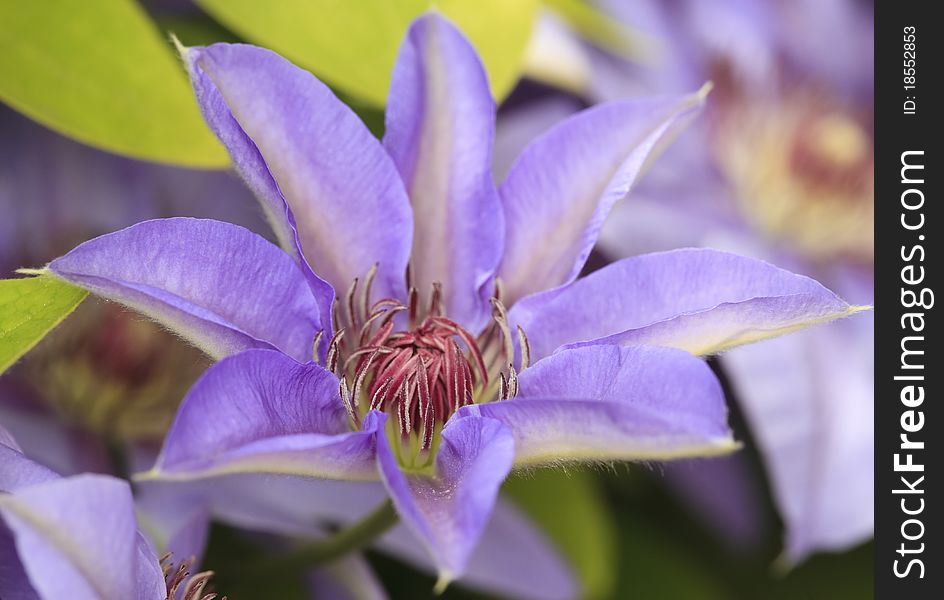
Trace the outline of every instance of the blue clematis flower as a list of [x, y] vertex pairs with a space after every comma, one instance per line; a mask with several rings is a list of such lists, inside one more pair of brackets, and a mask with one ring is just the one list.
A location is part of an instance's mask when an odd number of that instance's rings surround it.
[[463, 574], [492, 512], [500, 485], [512, 469], [569, 461], [647, 460], [718, 454], [734, 450], [721, 387], [698, 355], [711, 353], [851, 314], [857, 310], [814, 281], [758, 261], [711, 250], [682, 250], [623, 260], [582, 279], [577, 279], [611, 205], [625, 195], [649, 159], [700, 108], [704, 94], [610, 103], [588, 110], [557, 126], [524, 151], [499, 189], [490, 176], [495, 109], [481, 63], [466, 38], [438, 14], [427, 14], [412, 24], [394, 67], [382, 144], [321, 82], [270, 51], [246, 45], [220, 44], [182, 51], [204, 116], [231, 153], [235, 166], [258, 197], [282, 249], [241, 228], [217, 221], [182, 219], [148, 221], [85, 243], [48, 265], [52, 274], [153, 317], [220, 361], [190, 389], [147, 481], [201, 483], [248, 475], [262, 489], [281, 475], [302, 486], [325, 479], [382, 483], [403, 522], [436, 563], [442, 584]]

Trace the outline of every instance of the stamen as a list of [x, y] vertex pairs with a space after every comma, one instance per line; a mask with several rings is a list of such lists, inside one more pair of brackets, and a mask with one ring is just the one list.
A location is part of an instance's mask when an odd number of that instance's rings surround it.
[[[462, 371], [463, 381], [461, 388], [462, 394], [460, 401], [457, 405], [457, 409], [463, 406], [470, 405], [473, 403], [473, 396], [472, 392], [474, 387], [474, 379], [472, 374], [470, 365], [468, 361], [461, 361], [460, 363]], [[460, 352], [458, 346], [456, 346], [457, 353]]]
[[401, 436], [407, 436], [410, 431], [410, 419], [408, 418], [409, 402], [409, 395], [407, 391], [408, 380], [404, 379], [399, 388], [397, 395], [398, 404], [397, 413], [400, 429]]
[[[419, 459], [421, 468], [428, 466], [437, 433], [456, 411], [475, 402], [495, 399], [506, 400], [518, 394], [518, 376], [514, 367], [515, 349], [505, 308], [498, 298], [499, 286], [493, 299], [493, 324], [478, 339], [456, 322], [446, 316], [443, 288], [439, 283], [433, 284], [426, 306], [421, 307], [417, 288], [410, 286], [406, 305], [388, 297], [369, 305], [371, 287], [376, 275], [376, 266], [366, 276], [359, 292], [357, 279], [351, 286], [342, 305], [336, 302], [332, 315], [338, 326], [328, 345], [326, 364], [341, 380], [339, 395], [355, 427], [362, 421], [365, 410], [383, 410], [394, 418], [389, 434], [398, 431], [401, 441], [396, 444], [396, 455], [414, 466]], [[521, 368], [527, 368], [532, 353], [523, 329], [517, 326], [516, 331], [521, 349]], [[409, 329], [398, 331], [395, 316], [404, 310], [409, 315]]]
[[373, 282], [377, 274], [379, 267], [379, 263], [375, 263], [373, 265], [365, 277], [365, 283], [363, 293], [363, 300], [362, 304], [363, 310], [363, 314], [367, 315], [371, 313], [370, 308], [370, 300]]
[[329, 346], [326, 358], [326, 369], [329, 371], [340, 375], [337, 371], [338, 360], [340, 352], [340, 344], [342, 341], [345, 331], [343, 328], [338, 328], [329, 343]]
[[[392, 321], [393, 316], [406, 308], [401, 305], [391, 308], [385, 312], [386, 316], [380, 321], [380, 329], [374, 337], [367, 342], [373, 345], [378, 345], [384, 343], [392, 332], [394, 325]], [[362, 331], [362, 336], [370, 331], [369, 328]]]
[[501, 330], [505, 356], [508, 362], [512, 362], [514, 357], [514, 349], [509, 326], [507, 320], [507, 314], [504, 306], [500, 300], [493, 298], [492, 303], [495, 313], [493, 317], [495, 322]]
[[513, 398], [517, 396], [518, 392], [518, 380], [517, 373], [513, 365], [509, 365], [508, 395], [508, 398]]
[[332, 327], [335, 332], [341, 331], [343, 329], [342, 325], [342, 321], [340, 313], [340, 301], [336, 296], [332, 304], [331, 314], [332, 322]]
[[312, 346], [312, 353], [314, 363], [319, 363], [318, 350], [321, 341], [324, 335], [324, 329], [320, 329], [314, 338]]
[[355, 311], [355, 297], [359, 281], [356, 277], [347, 292], [346, 299], [347, 316], [348, 322], [355, 330], [360, 320], [359, 317]]
[[372, 395], [370, 405], [370, 410], [377, 410], [382, 404], [386, 394], [386, 392], [392, 380], [388, 379], [382, 382], [382, 383]]
[[435, 317], [433, 321], [449, 329], [453, 334], [458, 336], [467, 346], [475, 362], [481, 376], [484, 384], [488, 384], [488, 375], [482, 353], [478, 345], [469, 333], [463, 328], [453, 321], [444, 317]]
[[[178, 594], [182, 591], [181, 600], [215, 600], [219, 595], [215, 592], [208, 592], [204, 594], [207, 586], [214, 574], [211, 570], [197, 573], [190, 577], [189, 569], [195, 559], [184, 560], [174, 565], [170, 552], [161, 557], [160, 561], [165, 581], [166, 600], [177, 600]], [[225, 595], [219, 600], [228, 600]], [[187, 580], [183, 588], [179, 587]]]
[[526, 369], [530, 366], [531, 356], [531, 348], [526, 334], [520, 325], [516, 325], [520, 349], [521, 347], [521, 361], [520, 366], [522, 371]]
[[394, 307], [387, 310], [384, 318], [381, 322], [382, 326], [387, 324], [391, 322], [397, 313], [407, 310], [407, 307], [401, 304], [399, 304]]
[[408, 293], [409, 322], [411, 327], [415, 326], [418, 315], [418, 292], [416, 288], [411, 286]]
[[[369, 345], [379, 345], [375, 340], [380, 337], [380, 333], [373, 339], [368, 342], [367, 337], [370, 333], [375, 322], [381, 319], [390, 312], [396, 312], [393, 310], [389, 311], [374, 311], [362, 327], [358, 337], [358, 342], [360, 346]], [[381, 333], [386, 327], [386, 331], [382, 337], [384, 339], [392, 332], [393, 324], [386, 319], [384, 325], [381, 329]], [[400, 308], [395, 311], [402, 310], [402, 306]]]
[[380, 350], [375, 350], [367, 359], [366, 363], [360, 369], [356, 377], [352, 392], [352, 399], [351, 403], [355, 410], [357, 409], [357, 399], [359, 396], [360, 390], [366, 377], [370, 371], [370, 368], [375, 358], [380, 354]]
[[360, 422], [358, 413], [355, 407], [356, 400], [352, 399], [351, 392], [348, 388], [347, 383], [344, 379], [341, 379], [339, 386], [339, 393], [346, 410], [353, 423], [357, 426]]
[[438, 282], [434, 282], [432, 285], [433, 288], [431, 294], [428, 312], [428, 316], [440, 316], [444, 314], [444, 308], [442, 300], [442, 285]]

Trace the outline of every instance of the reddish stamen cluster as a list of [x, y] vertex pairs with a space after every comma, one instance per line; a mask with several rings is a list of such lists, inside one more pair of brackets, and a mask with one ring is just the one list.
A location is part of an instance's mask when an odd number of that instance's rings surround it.
[[[328, 343], [326, 366], [341, 378], [340, 393], [353, 424], [359, 425], [363, 414], [370, 410], [382, 410], [395, 417], [401, 437], [417, 436], [421, 450], [431, 449], [436, 426], [444, 424], [459, 408], [488, 398], [489, 392], [496, 393], [499, 400], [513, 397], [517, 391], [517, 374], [512, 364], [514, 350], [504, 309], [497, 298], [493, 300], [495, 311], [494, 324], [477, 339], [459, 324], [445, 316], [441, 286], [434, 284], [427, 307], [420, 307], [417, 290], [410, 286], [407, 305], [388, 298], [369, 304], [370, 289], [376, 270], [372, 268], [359, 295], [357, 279], [343, 301], [336, 302], [334, 309], [335, 336]], [[529, 353], [526, 339], [519, 329], [522, 351], [522, 365], [526, 366]], [[499, 379], [497, 390], [488, 383], [497, 370]], [[400, 321], [407, 321], [409, 329], [396, 331]], [[508, 377], [502, 371], [508, 369]]]
[[[430, 448], [435, 423], [443, 423], [459, 408], [473, 403], [474, 389], [478, 380], [487, 385], [488, 379], [480, 351], [469, 333], [452, 321], [443, 317], [427, 317], [419, 327], [411, 331], [389, 334], [390, 328], [385, 328], [377, 345], [368, 347], [373, 353], [358, 360], [353, 398], [358, 396], [358, 385], [369, 375], [371, 380], [366, 390], [370, 410], [377, 409], [396, 414], [401, 435], [406, 436], [416, 430], [422, 441], [421, 448]], [[455, 338], [464, 342], [477, 368], [476, 372]]]

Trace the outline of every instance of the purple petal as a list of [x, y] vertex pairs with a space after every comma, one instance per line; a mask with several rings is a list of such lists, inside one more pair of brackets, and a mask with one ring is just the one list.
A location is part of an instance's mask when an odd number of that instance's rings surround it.
[[873, 335], [871, 315], [774, 340], [755, 348], [736, 349], [722, 358], [762, 456], [786, 531], [786, 555], [790, 561], [800, 561], [814, 551], [840, 551], [871, 537], [874, 524], [874, 444]]
[[4, 444], [0, 446], [0, 493], [15, 493], [18, 489], [61, 478], [58, 474], [24, 456], [19, 450]]
[[34, 589], [27, 575], [19, 558], [13, 536], [4, 523], [0, 516], [0, 598], [7, 600], [41, 600]]
[[138, 532], [130, 488], [127, 483], [110, 477], [94, 475], [81, 475], [75, 477], [50, 481], [19, 490], [16, 494], [0, 496], [0, 514], [12, 534], [24, 569], [40, 597], [98, 600], [102, 598], [133, 598], [160, 600], [164, 597], [164, 579], [155, 554]]
[[184, 218], [151, 220], [86, 242], [48, 265], [52, 272], [70, 282], [143, 313], [171, 329], [216, 359], [250, 348], [277, 348], [300, 360], [311, 359], [314, 333], [321, 329], [319, 308], [300, 270], [289, 256], [261, 237], [240, 227], [219, 221]]
[[265, 473], [242, 473], [217, 476], [187, 481], [147, 480], [138, 481], [137, 489], [139, 496], [143, 496], [148, 510], [162, 502], [178, 506], [203, 506], [209, 508], [213, 518], [248, 530], [267, 532], [294, 537], [323, 537], [326, 525], [350, 524], [361, 520], [388, 497], [381, 481], [344, 481]]
[[135, 503], [141, 521], [147, 525], [146, 532], [160, 554], [170, 553], [173, 561], [177, 562], [193, 558], [196, 562], [190, 566], [196, 569], [201, 561], [206, 547], [211, 516], [209, 502], [196, 494], [190, 493], [180, 485], [175, 491], [169, 485], [150, 483], [136, 486], [135, 493]]
[[0, 445], [5, 446], [14, 450], [21, 451], [19, 446], [14, 438], [10, 432], [0, 424]]
[[723, 391], [715, 376], [703, 361], [683, 351], [656, 347], [623, 347], [600, 345], [562, 351], [540, 361], [519, 376], [519, 396], [511, 400], [474, 405], [460, 409], [459, 416], [478, 415], [502, 421], [515, 433], [515, 465], [543, 464], [571, 460], [635, 460], [668, 459], [719, 454], [737, 449], [727, 425]]
[[376, 479], [372, 431], [355, 432], [349, 430], [347, 417], [338, 393], [339, 383], [334, 375], [314, 363], [301, 364], [278, 352], [265, 350], [251, 350], [226, 359], [210, 368], [188, 393], [168, 434], [154, 470], [143, 475], [144, 479], [189, 480], [231, 473], [264, 473], [347, 479]]
[[627, 194], [643, 167], [660, 145], [690, 119], [703, 104], [704, 94], [700, 92], [689, 96], [615, 102], [597, 106], [579, 113], [551, 129], [528, 146], [512, 167], [500, 190], [506, 221], [505, 253], [499, 271], [508, 305], [530, 293], [556, 287], [574, 280], [584, 265], [606, 217], [613, 205]]
[[537, 137], [579, 111], [582, 107], [579, 101], [571, 97], [554, 95], [547, 98], [539, 98], [520, 106], [503, 108], [498, 116], [493, 154], [493, 172], [496, 180], [503, 181], [514, 162], [526, 147]]
[[489, 419], [471, 418], [451, 420], [444, 429], [435, 464], [435, 476], [403, 473], [382, 430], [387, 416], [373, 410], [366, 419], [382, 433], [377, 438], [377, 462], [384, 482], [401, 518], [426, 547], [438, 567], [441, 587], [464, 573], [470, 556], [482, 534], [496, 500], [499, 488], [511, 468], [514, 451], [514, 443], [510, 431], [497, 421]]
[[415, 217], [412, 265], [414, 282], [421, 294], [427, 294], [433, 282], [443, 283], [448, 314], [471, 329], [481, 328], [489, 319], [493, 277], [501, 255], [503, 221], [496, 190], [491, 175], [491, 153], [495, 124], [495, 107], [482, 64], [468, 40], [442, 16], [431, 13], [417, 19], [410, 28], [394, 68], [386, 116], [385, 145], [406, 184]]
[[[268, 475], [242, 475], [221, 476], [190, 482], [142, 481], [138, 489], [138, 497], [145, 496], [149, 514], [152, 505], [210, 504], [215, 518], [246, 529], [313, 538], [323, 536], [323, 524], [350, 524], [359, 521], [385, 499], [387, 493], [380, 482], [351, 482]], [[529, 520], [508, 504], [499, 501], [461, 580], [462, 585], [492, 591], [500, 595], [531, 600], [563, 600], [577, 596], [573, 575], [566, 563]], [[402, 522], [378, 542], [379, 549], [424, 571], [435, 573], [437, 568], [423, 544]]]
[[864, 308], [851, 306], [814, 280], [776, 267], [766, 262], [708, 249], [687, 249], [623, 259], [565, 287], [528, 297], [517, 303], [511, 310], [511, 320], [526, 330], [532, 349], [532, 356], [540, 358], [565, 345], [579, 346], [587, 344], [656, 345], [680, 348], [695, 354], [713, 354], [741, 344], [757, 341], [849, 315]]
[[34, 461], [49, 468], [57, 474], [66, 476], [83, 472], [108, 473], [113, 467], [101, 438], [86, 430], [66, 422], [49, 408], [41, 405], [39, 400], [23, 384], [11, 377], [0, 380], [0, 419], [8, 429], [7, 433], [15, 436], [15, 440], [22, 440], [23, 444], [14, 447]]
[[[470, 558], [465, 573], [459, 581], [459, 585], [521, 600], [568, 600], [578, 597], [578, 586], [571, 568], [532, 521], [512, 505], [499, 499], [496, 503], [480, 540]], [[435, 572], [436, 568], [427, 552], [418, 544], [415, 535], [402, 523], [382, 538], [379, 545], [380, 549], [425, 571]]]
[[270, 51], [243, 44], [216, 44], [207, 47], [189, 48], [184, 53], [204, 116], [229, 150], [238, 170], [257, 194], [284, 247], [294, 250], [296, 224], [299, 243], [314, 270], [338, 290], [346, 290], [356, 277], [363, 277], [376, 262], [380, 265], [375, 283], [377, 295], [404, 298], [403, 279], [409, 257], [413, 217], [397, 170], [383, 148], [353, 112], [312, 75]]

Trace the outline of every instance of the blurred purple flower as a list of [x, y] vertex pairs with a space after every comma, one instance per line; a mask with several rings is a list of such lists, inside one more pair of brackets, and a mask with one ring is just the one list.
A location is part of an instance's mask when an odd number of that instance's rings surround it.
[[[286, 474], [323, 491], [323, 478], [383, 483], [401, 518], [438, 567], [441, 584], [463, 575], [495, 504], [499, 487], [512, 467], [561, 462], [668, 458], [717, 454], [734, 449], [720, 387], [705, 363], [688, 353], [707, 354], [851, 314], [857, 311], [819, 284], [762, 262], [711, 250], [685, 250], [626, 259], [576, 281], [611, 205], [624, 196], [645, 163], [701, 106], [703, 94], [610, 103], [588, 110], [563, 123], [525, 149], [498, 190], [490, 172], [495, 110], [481, 63], [467, 40], [446, 20], [431, 13], [413, 23], [394, 68], [383, 145], [320, 81], [271, 52], [253, 46], [220, 44], [183, 51], [204, 117], [229, 150], [238, 170], [261, 203], [284, 251], [244, 229], [218, 221], [179, 219], [148, 221], [81, 245], [48, 265], [51, 273], [155, 318], [220, 361], [206, 373], [187, 395], [147, 481], [196, 483], [234, 475], [253, 475], [259, 488]], [[548, 574], [530, 596], [571, 597], [575, 590], [565, 573]]]
[[109, 476], [85, 474], [64, 478], [25, 457], [10, 434], [0, 426], [0, 596], [11, 599], [56, 599], [93, 600], [126, 598], [161, 600], [211, 600], [217, 595], [202, 593], [211, 573], [206, 572], [190, 576], [186, 562], [174, 564], [168, 556], [159, 560], [154, 549], [138, 528], [130, 486], [126, 482]]
[[[671, 159], [656, 165], [635, 191], [632, 206], [617, 206], [599, 238], [603, 253], [615, 258], [685, 245], [711, 245], [777, 262], [821, 281], [858, 303], [872, 302], [873, 189], [872, 184], [872, 17], [869, 5], [853, 0], [783, 2], [743, 0], [707, 3], [685, 0], [676, 2], [601, 3], [614, 18], [658, 40], [648, 63], [633, 63], [588, 45], [567, 47], [586, 54], [566, 64], [591, 65], [591, 73], [569, 78], [586, 82], [581, 94], [595, 101], [674, 91], [711, 79], [717, 87], [706, 109], [706, 119], [670, 150]], [[844, 548], [870, 537], [873, 528], [872, 347], [871, 315], [776, 340], [760, 347], [730, 352], [722, 359], [766, 464], [777, 503], [786, 524], [786, 558], [799, 561], [813, 551]], [[714, 516], [728, 524], [724, 510]], [[690, 490], [702, 488], [693, 480]]]
[[107, 153], [61, 136], [0, 105], [0, 211], [5, 217], [0, 221], [0, 268], [6, 278], [18, 267], [48, 261], [84, 240], [143, 220], [176, 215], [226, 219], [265, 234], [267, 229], [251, 196], [232, 173], [194, 170], [149, 163]]
[[[89, 301], [0, 380], [0, 421], [13, 430], [31, 458], [65, 475], [86, 472], [114, 473], [115, 468], [106, 451], [106, 443], [159, 444], [186, 389], [210, 363], [195, 350], [174, 344], [172, 335], [116, 305]], [[268, 230], [250, 193], [232, 173], [189, 170], [133, 160], [85, 146], [44, 128], [5, 107], [0, 107], [0, 262], [0, 269], [9, 277], [17, 267], [46, 262], [82, 241], [145, 219], [175, 215], [225, 218], [262, 232]]]

